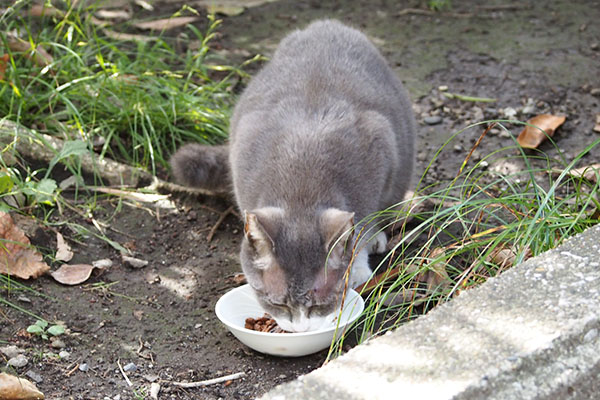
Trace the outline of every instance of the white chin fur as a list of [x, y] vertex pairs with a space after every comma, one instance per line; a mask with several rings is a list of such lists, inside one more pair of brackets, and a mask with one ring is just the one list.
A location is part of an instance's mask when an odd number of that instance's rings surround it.
[[298, 320], [291, 321], [288, 319], [276, 319], [277, 324], [284, 330], [292, 332], [306, 332], [318, 330], [325, 328], [331, 327], [337, 313], [333, 313], [326, 316], [317, 316], [308, 318], [304, 315]]

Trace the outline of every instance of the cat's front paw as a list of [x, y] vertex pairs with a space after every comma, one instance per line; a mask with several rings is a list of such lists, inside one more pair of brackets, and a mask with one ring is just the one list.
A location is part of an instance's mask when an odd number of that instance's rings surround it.
[[350, 277], [349, 284], [351, 288], [355, 288], [361, 285], [369, 280], [371, 276], [372, 272], [368, 264], [368, 253], [365, 251], [360, 251], [357, 255], [352, 266], [350, 273]]
[[387, 238], [385, 232], [381, 231], [375, 237], [370, 240], [368, 248], [369, 248], [369, 254], [379, 254], [384, 253], [387, 247]]

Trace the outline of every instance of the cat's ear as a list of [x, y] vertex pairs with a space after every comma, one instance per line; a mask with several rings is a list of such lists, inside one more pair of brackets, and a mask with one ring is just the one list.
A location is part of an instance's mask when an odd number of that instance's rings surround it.
[[263, 257], [273, 252], [275, 245], [273, 239], [277, 234], [283, 214], [283, 209], [275, 207], [266, 207], [249, 212], [245, 210], [245, 225], [244, 230], [245, 236], [251, 248], [256, 252], [259, 257]]
[[348, 239], [352, 237], [354, 224], [354, 213], [341, 210], [334, 208], [329, 208], [322, 212], [320, 219], [322, 233], [325, 240], [326, 249], [329, 250], [334, 246], [339, 246], [343, 250], [347, 243]]

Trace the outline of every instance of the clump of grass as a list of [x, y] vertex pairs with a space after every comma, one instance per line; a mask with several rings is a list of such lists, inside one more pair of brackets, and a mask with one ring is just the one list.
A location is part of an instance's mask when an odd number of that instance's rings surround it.
[[[600, 148], [600, 139], [596, 139], [568, 163], [555, 145], [559, 157], [553, 158], [538, 150], [526, 152], [516, 143], [512, 146], [500, 149], [475, 162], [468, 157], [453, 180], [424, 186], [426, 170], [413, 199], [371, 217], [382, 217], [394, 224], [398, 234], [392, 251], [376, 266], [374, 274], [383, 274], [383, 279], [370, 287], [364, 313], [357, 330], [359, 343], [394, 328], [492, 277], [530, 257], [556, 247], [565, 239], [599, 222], [600, 208], [600, 176], [590, 180], [569, 174], [574, 168], [582, 167], [582, 158], [587, 154]], [[460, 132], [452, 137], [438, 152], [427, 168], [431, 168], [439, 155]], [[421, 210], [412, 215], [413, 221], [405, 223], [409, 209], [420, 206]], [[341, 351], [342, 340], [332, 345], [330, 356]], [[511, 172], [504, 172], [498, 167], [503, 164], [519, 166]], [[364, 232], [373, 236], [375, 232]]]
[[[240, 68], [219, 64], [210, 46], [220, 22], [210, 15], [205, 33], [190, 24], [180, 36], [188, 50], [181, 53], [177, 51], [175, 39], [161, 35], [137, 41], [112, 40], [99, 25], [92, 23], [98, 3], [85, 6], [85, 2], [67, 3], [68, 9], [58, 16], [44, 18], [27, 16], [31, 1], [18, 1], [0, 17], [0, 32], [8, 32], [0, 42], [9, 58], [0, 92], [0, 114], [27, 127], [65, 139], [83, 141], [91, 151], [155, 171], [157, 166], [165, 166], [169, 155], [183, 142], [192, 140], [209, 144], [221, 142], [227, 137], [227, 125], [233, 98], [231, 90], [236, 81], [232, 79], [243, 74]], [[34, 63], [35, 50], [42, 48], [52, 55], [52, 61]], [[27, 51], [16, 51], [8, 43], [17, 37], [31, 45]]]

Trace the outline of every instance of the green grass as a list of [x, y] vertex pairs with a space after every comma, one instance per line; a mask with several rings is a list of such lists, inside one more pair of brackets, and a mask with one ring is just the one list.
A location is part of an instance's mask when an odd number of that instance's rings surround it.
[[[404, 224], [408, 202], [370, 217], [385, 217], [400, 235], [392, 251], [376, 266], [374, 274], [397, 270], [400, 274], [391, 276], [370, 288], [363, 316], [353, 331], [359, 343], [394, 328], [469, 289], [530, 257], [556, 247], [565, 239], [599, 222], [600, 204], [599, 175], [590, 180], [568, 174], [572, 169], [584, 166], [582, 159], [585, 155], [600, 148], [600, 139], [596, 139], [571, 161], [566, 161], [555, 144], [553, 150], [559, 156], [552, 158], [538, 150], [525, 152], [518, 144], [497, 150], [477, 161], [466, 159], [455, 179], [424, 186], [427, 170], [418, 185], [412, 205], [422, 205], [421, 210], [412, 215], [413, 221]], [[452, 151], [449, 144], [466, 129], [483, 129], [481, 123], [458, 132], [443, 145], [429, 165], [428, 171], [444, 151]], [[504, 174], [493, 167], [501, 162], [520, 165], [516, 172]], [[329, 357], [340, 353], [345, 337], [332, 345]], [[508, 121], [497, 121], [502, 129], [508, 130], [502, 124]], [[374, 232], [363, 232], [367, 237], [374, 236]], [[427, 279], [436, 278], [428, 284]]]
[[[235, 78], [243, 74], [240, 68], [220, 64], [209, 46], [221, 21], [209, 17], [205, 33], [191, 25], [187, 26], [176, 40], [161, 34], [149, 37], [147, 41], [121, 41], [109, 38], [102, 27], [91, 22], [97, 5], [85, 6], [83, 1], [74, 5], [68, 2], [59, 17], [39, 17], [27, 16], [31, 1], [18, 1], [0, 18], [0, 52], [8, 54], [9, 60], [4, 79], [0, 88], [0, 115], [30, 128], [68, 140], [83, 141], [90, 151], [95, 148], [100, 157], [106, 156], [155, 171], [158, 166], [166, 166], [169, 155], [183, 142], [194, 141], [212, 144], [223, 141], [227, 135], [227, 126], [233, 97], [231, 91]], [[52, 55], [52, 62], [37, 65], [30, 57], [35, 48], [42, 48]], [[9, 42], [16, 40], [4, 32], [16, 32], [31, 46], [25, 51], [17, 51]], [[195, 11], [187, 7], [174, 15], [193, 15]], [[127, 24], [111, 27], [111, 31], [131, 29]], [[182, 53], [176, 50], [176, 46], [189, 48]]]
[[[105, 233], [107, 225], [93, 216], [97, 211], [96, 195], [77, 197], [82, 181], [80, 157], [90, 153], [97, 160], [106, 157], [145, 169], [155, 174], [166, 167], [169, 156], [184, 142], [219, 143], [227, 137], [228, 121], [235, 95], [234, 87], [245, 75], [242, 69], [246, 63], [236, 66], [226, 65], [210, 47], [221, 21], [211, 16], [198, 18], [198, 23], [167, 32], [149, 33], [138, 31], [128, 21], [110, 26], [110, 31], [137, 33], [143, 40], [115, 40], [104, 27], [94, 22], [95, 14], [103, 2], [60, 2], [58, 11], [52, 10], [43, 17], [28, 15], [34, 2], [27, 0], [15, 1], [0, 17], [0, 120], [14, 122], [30, 130], [32, 140], [43, 142], [42, 133], [64, 140], [64, 147], [58, 152], [45, 142], [44, 147], [55, 154], [49, 165], [31, 164], [27, 154], [19, 154], [15, 142], [29, 139], [23, 134], [2, 132], [0, 160], [0, 210], [33, 214], [41, 225], [56, 227], [66, 225], [77, 234], [71, 240], [83, 240], [90, 236], [97, 236], [119, 251], [126, 251], [120, 244], [110, 240]], [[27, 288], [7, 276], [0, 275], [0, 304], [41, 319], [9, 299], [13, 294]], [[76, 177], [75, 200], [65, 198], [54, 173], [57, 165], [66, 166], [68, 174]], [[93, 226], [79, 224], [65, 217], [64, 209], [84, 220], [93, 221]], [[171, 16], [198, 15], [195, 10], [185, 7]], [[53, 249], [45, 249], [46, 259], [52, 261]], [[52, 57], [42, 57], [44, 51]]]

